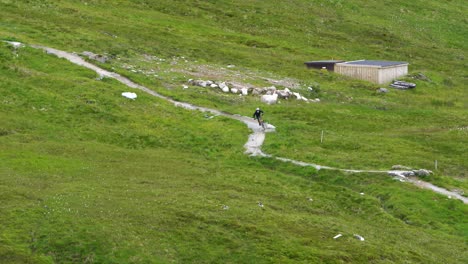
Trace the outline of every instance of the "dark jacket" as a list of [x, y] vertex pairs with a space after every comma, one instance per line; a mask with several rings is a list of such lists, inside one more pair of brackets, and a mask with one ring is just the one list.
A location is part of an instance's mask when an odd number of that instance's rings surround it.
[[261, 110], [256, 110], [253, 115], [253, 116], [255, 119], [259, 119], [261, 116], [262, 114], [263, 116], [263, 111]]

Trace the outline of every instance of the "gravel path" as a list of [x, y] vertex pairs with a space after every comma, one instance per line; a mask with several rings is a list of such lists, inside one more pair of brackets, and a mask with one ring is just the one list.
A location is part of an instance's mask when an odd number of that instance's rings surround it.
[[[195, 106], [191, 104], [182, 102], [178, 102], [168, 97], [162, 95], [144, 86], [138, 84], [116, 73], [108, 71], [86, 61], [76, 54], [42, 46], [32, 45], [31, 47], [43, 50], [49, 54], [52, 54], [60, 58], [64, 58], [75, 64], [85, 67], [94, 71], [102, 77], [114, 78], [129, 87], [141, 90], [153, 96], [159, 97], [172, 103], [176, 106], [185, 108], [191, 110], [197, 110], [227, 117], [240, 121], [247, 125], [253, 132], [249, 137], [247, 142], [244, 146], [246, 150], [245, 153], [250, 155], [274, 158], [284, 162], [290, 162], [299, 166], [311, 166], [319, 170], [324, 169], [341, 171], [351, 173], [384, 173], [398, 178], [400, 181], [409, 182], [421, 188], [428, 189], [451, 198], [462, 200], [466, 205], [468, 202], [468, 198], [461, 195], [433, 185], [429, 183], [410, 177], [403, 176], [409, 171], [394, 171], [358, 170], [336, 168], [278, 157], [266, 154], [262, 152], [261, 147], [265, 139], [266, 133], [275, 131], [275, 127], [267, 123], [267, 127], [264, 131], [253, 118], [239, 115], [233, 115], [217, 110], [203, 107]], [[23, 45], [17, 42], [7, 42], [17, 48]]]

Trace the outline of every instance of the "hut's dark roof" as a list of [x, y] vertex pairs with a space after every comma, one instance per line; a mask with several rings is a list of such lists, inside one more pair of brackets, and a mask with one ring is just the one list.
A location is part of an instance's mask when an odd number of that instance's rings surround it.
[[345, 62], [345, 64], [358, 65], [379, 66], [382, 67], [394, 66], [399, 65], [409, 64], [407, 62], [395, 61], [388, 61], [370, 60], [358, 60], [360, 61], [355, 61]]
[[336, 63], [345, 62], [342, 60], [322, 60], [318, 61], [310, 61], [304, 63], [306, 64], [323, 64]]

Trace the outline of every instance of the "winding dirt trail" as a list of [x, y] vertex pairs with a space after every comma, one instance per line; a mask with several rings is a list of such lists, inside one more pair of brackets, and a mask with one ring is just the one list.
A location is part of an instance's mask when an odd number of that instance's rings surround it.
[[[279, 157], [275, 157], [262, 152], [261, 147], [265, 139], [266, 133], [275, 131], [275, 127], [269, 123], [264, 131], [253, 118], [239, 115], [233, 115], [218, 110], [197, 106], [187, 103], [176, 101], [169, 97], [160, 94], [144, 86], [138, 84], [114, 72], [108, 71], [86, 61], [76, 54], [63, 51], [47, 47], [35, 45], [31, 45], [31, 47], [43, 50], [49, 54], [52, 54], [60, 58], [64, 58], [75, 64], [85, 67], [94, 71], [102, 77], [114, 78], [129, 87], [141, 90], [151, 95], [168, 101], [172, 103], [176, 106], [191, 110], [197, 110], [227, 117], [240, 121], [247, 125], [253, 132], [249, 137], [247, 142], [244, 146], [246, 150], [245, 153], [250, 155], [268, 157], [276, 159], [285, 162], [290, 162], [299, 166], [311, 166], [319, 170], [324, 169], [341, 171], [351, 173], [384, 173], [398, 178], [402, 181], [409, 182], [421, 188], [428, 189], [451, 198], [459, 199], [466, 204], [468, 203], [468, 198], [461, 195], [436, 186], [426, 182], [413, 178], [403, 176], [409, 171], [398, 171], [392, 170], [388, 171], [368, 170], [357, 170], [336, 168]], [[24, 44], [16, 42], [7, 42], [17, 48]]]

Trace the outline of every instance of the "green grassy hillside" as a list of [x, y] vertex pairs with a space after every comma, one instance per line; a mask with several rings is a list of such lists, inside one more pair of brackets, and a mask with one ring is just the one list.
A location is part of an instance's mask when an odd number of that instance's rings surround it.
[[[467, 208], [463, 203], [395, 180], [385, 175], [341, 173], [304, 168], [266, 158], [255, 158], [242, 154], [250, 131], [242, 123], [223, 117], [207, 118], [207, 114], [175, 107], [170, 103], [127, 87], [111, 78], [99, 79], [94, 72], [30, 47], [15, 49], [2, 41], [0, 51], [0, 263], [449, 263], [467, 262], [468, 224], [466, 220]], [[308, 103], [291, 100], [269, 106], [263, 105], [267, 121], [275, 125], [278, 131], [268, 134], [263, 150], [272, 155], [342, 168], [363, 169], [387, 169], [396, 164], [434, 170], [434, 174], [424, 179], [444, 188], [468, 192], [466, 59], [467, 53], [467, 5], [462, 1], [304, 1], [70, 1], [0, 0], [0, 39], [47, 46], [72, 52], [90, 51], [111, 56], [110, 62], [95, 64], [119, 73], [160, 93], [185, 102], [249, 116], [260, 103], [257, 97], [233, 95], [198, 87], [182, 88], [190, 77], [247, 83], [258, 86], [271, 86], [270, 79], [291, 81], [299, 85], [294, 89], [310, 98], [321, 98], [321, 103]], [[424, 75], [425, 79], [406, 77], [418, 87], [409, 91], [390, 90], [388, 94], [376, 94], [377, 85], [304, 68], [304, 60], [337, 59], [373, 59], [409, 61], [411, 76]], [[136, 92], [139, 97], [133, 101], [120, 96], [125, 91]], [[365, 242], [353, 238], [354, 233], [364, 236]], [[320, 131], [324, 131], [324, 142], [320, 143]]]

